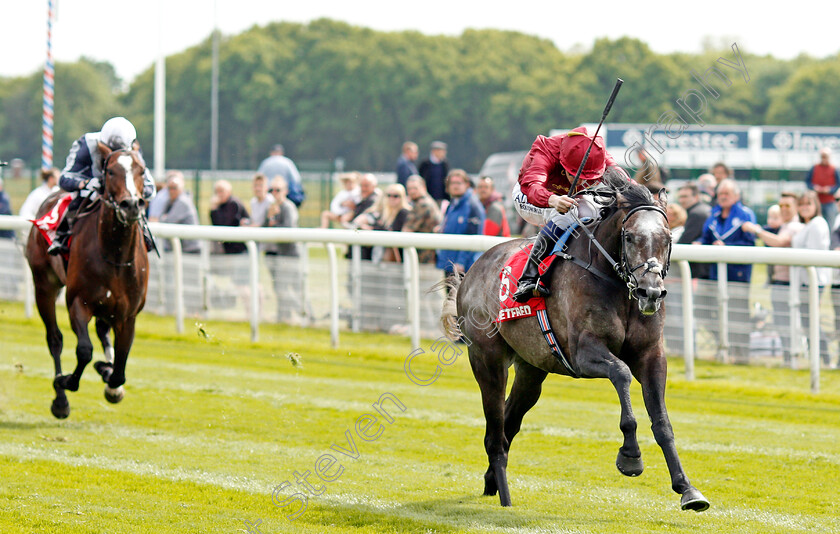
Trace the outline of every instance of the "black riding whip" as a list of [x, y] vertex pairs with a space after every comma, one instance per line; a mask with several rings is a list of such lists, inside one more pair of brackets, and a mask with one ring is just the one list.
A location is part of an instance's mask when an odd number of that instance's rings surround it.
[[606, 105], [600, 122], [585, 153], [578, 169], [569, 189], [568, 196], [573, 196], [580, 175], [588, 158], [591, 148], [594, 143], [599, 131], [609, 112], [623, 83], [623, 79], [617, 78], [617, 80], [610, 97]]

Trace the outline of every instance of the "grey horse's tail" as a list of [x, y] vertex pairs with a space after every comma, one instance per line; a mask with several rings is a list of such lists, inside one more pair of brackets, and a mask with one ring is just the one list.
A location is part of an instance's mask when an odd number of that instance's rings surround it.
[[440, 319], [441, 325], [447, 338], [454, 341], [462, 337], [457, 318], [457, 309], [456, 300], [459, 288], [462, 281], [462, 276], [454, 272], [433, 287], [432, 290], [439, 290], [444, 289], [448, 290], [448, 294], [445, 299], [442, 308]]

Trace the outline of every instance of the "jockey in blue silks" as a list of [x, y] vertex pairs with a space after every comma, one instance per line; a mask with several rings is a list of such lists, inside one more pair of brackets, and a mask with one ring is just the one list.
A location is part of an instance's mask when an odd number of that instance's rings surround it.
[[[72, 231], [72, 222], [84, 198], [95, 200], [102, 189], [103, 161], [98, 145], [99, 141], [113, 150], [131, 149], [136, 141], [136, 129], [125, 117], [115, 117], [106, 121], [99, 132], [86, 133], [74, 142], [67, 157], [65, 167], [60, 176], [59, 185], [65, 191], [72, 192], [75, 196], [68, 206], [67, 212], [56, 233], [56, 237], [47, 252], [52, 255], [69, 254], [68, 242]], [[143, 197], [148, 200], [154, 197], [156, 193], [154, 181], [150, 172], [146, 168], [144, 176]], [[144, 235], [148, 249], [150, 237], [144, 229]]]

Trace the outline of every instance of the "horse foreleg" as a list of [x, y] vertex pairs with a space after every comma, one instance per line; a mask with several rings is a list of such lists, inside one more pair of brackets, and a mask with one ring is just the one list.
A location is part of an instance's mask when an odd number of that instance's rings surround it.
[[74, 391], [78, 390], [81, 377], [85, 368], [92, 358], [93, 347], [88, 332], [88, 325], [92, 317], [90, 310], [82, 303], [81, 299], [75, 298], [70, 305], [69, 313], [71, 326], [77, 337], [77, 345], [76, 349], [77, 365], [72, 374], [57, 376], [54, 382], [66, 390]]
[[469, 356], [473, 373], [480, 388], [486, 423], [484, 443], [490, 466], [484, 476], [485, 480], [484, 495], [495, 495], [498, 490], [501, 506], [511, 506], [511, 499], [506, 477], [507, 455], [509, 444], [505, 437], [504, 422], [505, 402], [504, 398], [506, 387], [508, 370], [502, 355], [497, 355], [480, 348], [476, 342], [469, 349]]
[[[63, 337], [57, 323], [55, 301], [60, 288], [52, 284], [44, 277], [36, 277], [35, 282], [36, 291], [35, 295], [37, 308], [46, 328], [46, 339], [51, 357], [54, 363], [54, 375], [57, 379], [62, 374], [61, 355], [63, 348]], [[63, 419], [68, 417], [70, 412], [69, 403], [63, 388], [58, 385], [54, 381], [53, 385], [56, 392], [56, 396], [51, 405], [51, 412], [56, 418]]]
[[632, 408], [630, 394], [630, 387], [633, 376], [628, 366], [610, 352], [608, 348], [597, 338], [585, 331], [580, 337], [576, 354], [579, 367], [582, 376], [592, 378], [608, 378], [617, 391], [621, 407], [620, 426], [624, 439], [616, 460], [616, 466], [621, 473], [627, 476], [638, 476], [645, 470], [636, 434], [637, 424]]
[[124, 388], [122, 387], [126, 380], [125, 375], [125, 371], [128, 355], [134, 340], [135, 330], [135, 323], [136, 317], [128, 317], [114, 327], [114, 349], [115, 356], [112, 371], [107, 379], [103, 373], [103, 378], [106, 382], [105, 392], [105, 396], [108, 401], [112, 403], [118, 403], [124, 398]]
[[667, 370], [667, 362], [660, 346], [656, 353], [650, 357], [642, 358], [638, 369], [634, 370], [637, 378], [642, 386], [643, 396], [648, 414], [652, 423], [652, 430], [655, 440], [662, 450], [669, 470], [673, 490], [681, 495], [681, 509], [686, 510], [704, 511], [709, 508], [710, 504], [697, 489], [692, 486], [681, 464], [676, 448], [673, 430], [668, 416], [664, 398]]

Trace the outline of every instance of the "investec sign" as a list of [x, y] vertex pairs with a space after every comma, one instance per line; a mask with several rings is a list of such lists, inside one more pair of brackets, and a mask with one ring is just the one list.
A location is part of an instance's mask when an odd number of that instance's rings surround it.
[[[619, 164], [632, 166], [638, 160], [632, 154], [640, 145], [660, 164], [670, 167], [707, 167], [720, 160], [734, 167], [739, 167], [808, 169], [818, 161], [818, 150], [824, 147], [832, 148], [836, 153], [840, 153], [840, 128], [773, 126], [751, 126], [708, 125], [701, 127], [694, 125], [681, 131], [668, 131], [664, 129], [654, 129], [651, 124], [614, 123], [603, 125], [601, 135], [605, 138], [608, 150], [617, 159]], [[585, 124], [591, 133], [595, 131], [596, 124]]]
[[608, 149], [620, 164], [634, 167], [638, 161], [634, 153], [642, 146], [650, 156], [661, 165], [668, 167], [707, 167], [719, 161], [724, 161], [735, 167], [747, 166], [751, 163], [749, 126], [708, 125], [702, 128], [694, 126], [681, 130], [654, 129], [652, 124], [623, 124], [606, 124], [604, 136]]
[[826, 147], [835, 152], [835, 165], [838, 159], [837, 154], [840, 149], [840, 128], [816, 127], [789, 127], [763, 126], [760, 138], [761, 142], [758, 158], [765, 164], [763, 166], [783, 168], [802, 169], [808, 169], [818, 161], [818, 151]]

